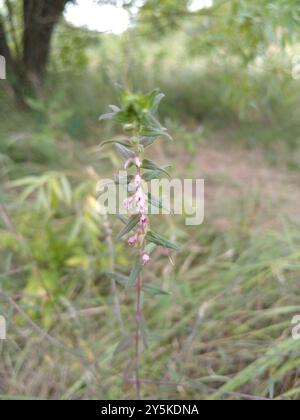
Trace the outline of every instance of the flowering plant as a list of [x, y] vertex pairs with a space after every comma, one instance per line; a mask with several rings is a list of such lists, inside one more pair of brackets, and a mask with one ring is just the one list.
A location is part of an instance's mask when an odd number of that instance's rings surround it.
[[[172, 139], [166, 130], [157, 119], [157, 114], [160, 103], [165, 95], [156, 90], [145, 95], [123, 91], [121, 97], [121, 107], [110, 106], [111, 112], [100, 117], [100, 120], [111, 120], [122, 125], [123, 129], [129, 136], [121, 140], [115, 139], [104, 142], [103, 144], [113, 144], [124, 161], [124, 169], [130, 172], [126, 178], [127, 197], [124, 202], [124, 206], [128, 214], [128, 218], [118, 214], [120, 220], [124, 223], [124, 227], [118, 236], [118, 240], [128, 236], [127, 241], [129, 246], [138, 249], [136, 258], [129, 277], [125, 278], [115, 273], [108, 273], [113, 279], [125, 283], [126, 291], [136, 286], [136, 333], [135, 337], [136, 347], [136, 370], [135, 381], [138, 399], [141, 395], [140, 390], [139, 368], [140, 360], [140, 338], [143, 334], [141, 306], [141, 293], [144, 287], [142, 277], [144, 267], [150, 262], [152, 253], [157, 245], [172, 250], [178, 250], [178, 246], [162, 236], [152, 231], [150, 226], [149, 211], [150, 206], [155, 205], [161, 208], [161, 203], [145, 192], [144, 184], [154, 179], [158, 179], [164, 174], [168, 174], [165, 168], [146, 158], [146, 150], [156, 142], [162, 136]], [[121, 184], [118, 176], [115, 182]]]

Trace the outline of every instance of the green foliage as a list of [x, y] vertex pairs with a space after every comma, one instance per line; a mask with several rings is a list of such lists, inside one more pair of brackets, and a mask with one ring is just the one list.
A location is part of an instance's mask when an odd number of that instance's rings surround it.
[[164, 98], [164, 94], [162, 94], [157, 90], [156, 90], [146, 95], [138, 94], [134, 94], [128, 91], [122, 91], [120, 99], [121, 101], [121, 108], [111, 105], [110, 107], [112, 112], [101, 116], [99, 120], [112, 120], [123, 125], [124, 132], [140, 133], [138, 134], [142, 137], [146, 137], [151, 139], [163, 135], [168, 136], [167, 131], [157, 120], [156, 116], [160, 102]]
[[[160, 383], [164, 376], [171, 385], [144, 384], [144, 397], [172, 399], [240, 399], [256, 397], [299, 400], [300, 396], [298, 342], [291, 339], [291, 318], [299, 312], [299, 277], [300, 271], [297, 179], [299, 168], [299, 81], [292, 79], [293, 56], [298, 54], [299, 2], [292, 0], [214, 2], [214, 8], [188, 12], [187, 2], [149, 1], [145, 2], [136, 18], [138, 25], [123, 36], [101, 35], [70, 27], [62, 22], [55, 33], [47, 86], [42, 99], [26, 98], [31, 111], [24, 113], [15, 108], [10, 92], [1, 81], [0, 166], [0, 287], [34, 322], [62, 344], [58, 347], [30, 324], [1, 293], [0, 300], [1, 313], [8, 318], [9, 341], [0, 344], [2, 380], [0, 384], [0, 398], [95, 399], [99, 390], [102, 399], [133, 399], [133, 390], [121, 375], [133, 359], [132, 290], [142, 269], [141, 261], [116, 238], [124, 238], [137, 227], [135, 218], [119, 217], [120, 222], [111, 232], [110, 219], [100, 215], [95, 198], [95, 187], [99, 177], [107, 176], [119, 163], [108, 146], [114, 143], [123, 159], [133, 158], [136, 154], [149, 152], [150, 159], [143, 158], [145, 182], [168, 174], [170, 169], [152, 162], [157, 157], [175, 162], [174, 173], [181, 177], [181, 168], [192, 178], [207, 175], [207, 217], [204, 226], [190, 230], [183, 228], [179, 218], [174, 226], [171, 218], [162, 226], [160, 220], [153, 219], [145, 251], [155, 261], [143, 273], [144, 320], [139, 322], [139, 331], [150, 350], [142, 356], [141, 377]], [[128, 327], [121, 339], [112, 311], [111, 280], [119, 284], [122, 313]], [[146, 95], [129, 93], [147, 91], [152, 86], [160, 86], [169, 99], [160, 106], [161, 119], [178, 141], [158, 145], [155, 140], [168, 134], [157, 119], [157, 107], [162, 97], [157, 90]], [[119, 99], [122, 107], [112, 109], [111, 116], [118, 125], [97, 124], [99, 107], [103, 110]], [[174, 256], [175, 267], [165, 263], [170, 251], [179, 249], [173, 240], [184, 244]], [[265, 144], [268, 148], [247, 157], [249, 144], [253, 149]], [[159, 198], [148, 196], [148, 203], [163, 208]], [[113, 88], [116, 81], [128, 88], [123, 93]], [[262, 172], [262, 192], [253, 175]], [[139, 144], [129, 138], [140, 129]], [[248, 177], [255, 183], [255, 193], [247, 184]], [[218, 172], [218, 165], [224, 167], [224, 180]], [[111, 138], [100, 147], [94, 147], [104, 138]], [[20, 9], [15, 21], [22, 26]], [[240, 166], [244, 172], [242, 178], [236, 175]], [[238, 149], [236, 160], [227, 159]], [[262, 168], [255, 157], [262, 155]], [[292, 173], [282, 166], [286, 160]], [[253, 171], [247, 172], [247, 161]]]
[[54, 42], [54, 47], [52, 52], [50, 72], [65, 72], [71, 75], [78, 74], [87, 70], [89, 62], [87, 53], [89, 46], [93, 45], [94, 41], [94, 37], [87, 31], [70, 26], [63, 22], [55, 35]]
[[148, 232], [147, 236], [147, 240], [151, 243], [153, 243], [156, 245], [173, 250], [178, 251], [179, 249], [179, 247], [160, 235], [156, 233], [152, 232]]
[[[136, 284], [142, 272], [144, 266], [150, 259], [146, 249], [148, 244], [153, 244], [173, 250], [178, 250], [179, 248], [161, 236], [149, 231], [148, 213], [147, 209], [151, 209], [151, 205], [155, 205], [159, 208], [163, 207], [161, 203], [150, 195], [146, 196], [141, 185], [141, 179], [152, 179], [153, 174], [161, 173], [169, 176], [168, 172], [151, 160], [144, 158], [145, 152], [145, 146], [150, 147], [160, 136], [165, 135], [169, 136], [166, 129], [161, 126], [156, 116], [161, 102], [165, 95], [156, 90], [145, 95], [141, 94], [132, 94], [131, 92], [122, 90], [120, 96], [121, 106], [110, 105], [111, 112], [100, 117], [100, 121], [105, 120], [111, 120], [122, 125], [125, 133], [131, 133], [131, 137], [125, 141], [115, 140], [104, 141], [101, 145], [113, 144], [119, 154], [125, 161], [125, 170], [133, 166], [136, 170], [136, 174], [130, 176], [139, 184], [135, 186], [133, 193], [127, 187], [127, 190], [131, 195], [126, 199], [127, 203], [135, 202], [139, 213], [130, 217], [125, 222], [125, 226], [116, 238], [119, 240], [134, 230], [136, 235], [129, 239], [129, 244], [134, 246], [139, 242], [141, 245], [140, 252], [135, 262], [126, 287], [127, 290]], [[118, 178], [115, 184], [122, 185]], [[145, 138], [149, 137], [150, 141], [145, 143]], [[145, 169], [148, 171], [143, 173], [140, 169]]]
[[139, 222], [139, 216], [137, 215], [133, 215], [135, 216], [131, 216], [131, 217], [128, 221], [126, 225], [118, 235], [117, 238], [119, 240], [123, 238], [123, 237], [129, 233], [136, 227]]

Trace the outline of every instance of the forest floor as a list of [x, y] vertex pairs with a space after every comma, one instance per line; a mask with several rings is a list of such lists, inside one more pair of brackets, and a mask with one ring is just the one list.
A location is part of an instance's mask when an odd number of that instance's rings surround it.
[[[283, 219], [287, 218], [293, 221], [299, 221], [300, 183], [298, 172], [289, 168], [287, 162], [287, 153], [285, 149], [279, 150], [264, 148], [259, 146], [248, 148], [241, 142], [237, 143], [229, 140], [231, 133], [223, 130], [223, 132], [214, 132], [211, 137], [199, 142], [194, 153], [184, 152], [180, 147], [175, 154], [172, 150], [172, 146], [164, 148], [158, 147], [157, 152], [164, 162], [173, 161], [174, 172], [183, 177], [191, 176], [198, 179], [205, 179], [205, 206], [206, 218], [218, 228], [227, 230], [233, 227], [237, 221], [232, 218], [232, 208], [238, 206], [241, 211], [241, 216], [245, 218], [248, 227], [252, 229], [272, 228], [276, 230], [276, 226], [281, 223]], [[292, 157], [297, 160], [296, 152]]]
[[271, 165], [267, 160], [262, 150], [249, 150], [233, 148], [225, 150], [217, 146], [201, 146], [197, 158], [197, 175], [205, 179], [206, 193], [206, 209], [216, 215], [215, 220], [219, 227], [230, 227], [230, 217], [222, 217], [226, 208], [233, 203], [244, 197], [249, 206], [248, 221], [254, 228], [269, 227], [274, 227], [285, 217], [295, 220], [299, 219], [300, 186], [299, 177], [296, 173], [288, 170], [284, 164]]

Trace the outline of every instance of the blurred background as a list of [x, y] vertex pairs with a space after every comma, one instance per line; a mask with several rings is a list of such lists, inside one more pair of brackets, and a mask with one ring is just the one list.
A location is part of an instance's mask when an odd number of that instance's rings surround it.
[[118, 104], [118, 84], [138, 92], [146, 92], [158, 87], [166, 94], [161, 110], [161, 119], [174, 138], [174, 143], [162, 142], [151, 151], [160, 164], [172, 164], [173, 177], [205, 178], [205, 224], [195, 228], [186, 227], [182, 218], [157, 217], [155, 222], [159, 231], [182, 245], [181, 252], [173, 256], [173, 265], [164, 252], [157, 251], [144, 280], [154, 285], [144, 303], [145, 333], [148, 347], [142, 356], [143, 397], [157, 399], [300, 399], [300, 342], [292, 338], [291, 318], [300, 314], [299, 276], [300, 272], [299, 161], [300, 48], [299, 39], [300, 5], [296, 0], [135, 0], [130, 1], [2, 0], [0, 4], [0, 54], [6, 58], [6, 80], [0, 80], [0, 314], [6, 316], [8, 341], [0, 341], [0, 399], [131, 399], [136, 395], [131, 383], [134, 321], [134, 298], [118, 285], [122, 322], [115, 317], [110, 280], [101, 273], [115, 269], [127, 275], [130, 270], [132, 255], [121, 242], [113, 241], [121, 225], [114, 218], [100, 216], [97, 211], [95, 187], [99, 178], [111, 176], [121, 164], [111, 147], [99, 149], [99, 143], [119, 133], [109, 124], [97, 121], [110, 104]]

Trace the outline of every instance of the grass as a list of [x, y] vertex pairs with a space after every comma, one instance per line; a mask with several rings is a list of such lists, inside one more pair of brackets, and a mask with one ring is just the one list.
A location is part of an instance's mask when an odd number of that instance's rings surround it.
[[[242, 65], [235, 57], [207, 52], [190, 54], [190, 34], [173, 33], [158, 42], [139, 37], [101, 37], [101, 42], [90, 42], [85, 60], [76, 35], [58, 31], [55, 39], [44, 101], [31, 101], [32, 111], [25, 114], [16, 109], [5, 91], [1, 90], [0, 110], [3, 116], [0, 127], [0, 313], [7, 317], [9, 339], [0, 343], [0, 399], [130, 399], [135, 397], [132, 369], [134, 318], [134, 299], [118, 286], [126, 330], [122, 332], [114, 315], [109, 279], [102, 274], [113, 266], [126, 275], [130, 269], [132, 255], [118, 242], [113, 243], [116, 259], [113, 263], [107, 236], [111, 226], [95, 212], [95, 185], [99, 177], [109, 177], [111, 165], [120, 166], [109, 149], [100, 151], [96, 146], [111, 135], [109, 127], [100, 129], [96, 118], [116, 101], [115, 81], [144, 92], [158, 86], [168, 95], [162, 109], [166, 124], [177, 142], [170, 149], [167, 144], [153, 151], [163, 165], [175, 161], [173, 176], [206, 178], [206, 217], [203, 226], [187, 229], [182, 218], [167, 221], [166, 236], [183, 245], [172, 266], [167, 255], [157, 250], [146, 280], [168, 293], [147, 298], [143, 311], [149, 338], [148, 349], [142, 356], [143, 397], [158, 399], [300, 399], [299, 363], [300, 342], [291, 339], [291, 318], [300, 313], [299, 296], [300, 255], [299, 250], [299, 157], [298, 88], [290, 73], [290, 58], [288, 54], [266, 58], [260, 67]], [[76, 45], [70, 61], [64, 62], [65, 52], [60, 49], [74, 39]], [[121, 226], [114, 226], [114, 239]]]
[[[299, 397], [299, 380], [296, 373], [299, 362], [299, 343], [291, 338], [291, 318], [300, 311], [299, 298], [299, 232], [291, 228], [281, 234], [271, 233], [246, 239], [238, 237], [230, 239], [240, 243], [237, 251], [229, 250], [226, 244], [229, 238], [216, 231], [208, 231], [204, 227], [194, 239], [187, 239], [184, 252], [175, 260], [175, 268], [166, 264], [166, 258], [158, 255], [149, 280], [158, 282], [171, 296], [153, 298], [144, 310], [151, 338], [148, 351], [142, 356], [142, 376], [146, 382], [143, 387], [143, 397], [174, 399], [219, 397], [226, 398], [238, 398], [230, 392], [268, 398]], [[93, 398], [133, 398], [134, 391], [124, 376], [131, 351], [130, 334], [121, 340], [117, 325], [113, 317], [110, 299], [104, 279], [100, 278], [89, 286], [83, 284], [80, 294], [64, 297], [54, 304], [55, 312], [50, 334], [64, 342], [61, 348], [46, 338], [5, 305], [5, 310], [13, 316], [9, 321], [10, 340], [1, 344], [2, 355], [3, 387], [11, 397], [19, 394], [28, 397], [70, 399]], [[127, 325], [132, 325], [131, 312], [133, 301], [121, 291], [124, 317]], [[32, 311], [32, 304], [24, 304], [25, 295], [19, 303], [27, 313]], [[35, 322], [41, 324], [43, 320], [36, 317]]]
[[[191, 176], [203, 176], [207, 179], [206, 220], [204, 225], [192, 230], [185, 227], [181, 218], [170, 221], [166, 233], [184, 245], [181, 253], [174, 256], [174, 267], [163, 252], [157, 251], [146, 279], [170, 294], [145, 300], [144, 315], [149, 337], [148, 349], [142, 356], [143, 398], [167, 399], [300, 399], [300, 380], [297, 373], [300, 359], [300, 343], [291, 338], [291, 319], [300, 312], [299, 297], [299, 279], [300, 265], [299, 236], [300, 226], [297, 220], [283, 215], [285, 207], [289, 216], [291, 206], [297, 207], [297, 200], [270, 208], [267, 214], [258, 216], [257, 201], [263, 209], [270, 199], [264, 188], [258, 191], [231, 172], [232, 163], [226, 161], [223, 147], [217, 140], [214, 152], [209, 148], [202, 130], [200, 142], [187, 156]], [[52, 171], [46, 182], [46, 193], [34, 192], [20, 205], [20, 193], [24, 188], [12, 188], [8, 180], [18, 178], [25, 172], [29, 162], [18, 163], [17, 167], [10, 167], [3, 181], [3, 198], [1, 210], [1, 268], [1, 310], [8, 319], [8, 340], [0, 343], [0, 399], [94, 399], [131, 399], [135, 394], [132, 373], [133, 297], [119, 287], [123, 318], [128, 330], [120, 331], [113, 313], [109, 281], [102, 273], [110, 264], [102, 220], [95, 218], [92, 202], [95, 173], [107, 176], [106, 161], [112, 158], [108, 152], [100, 157], [89, 149], [66, 140], [62, 149], [69, 158], [60, 169], [70, 182], [69, 200], [63, 201]], [[117, 268], [124, 272], [129, 271], [131, 254], [125, 253], [120, 244], [116, 244]], [[177, 173], [181, 175], [183, 151], [178, 150]], [[34, 174], [44, 173], [43, 166], [36, 162]], [[214, 165], [217, 156], [226, 171], [208, 165]], [[265, 151], [261, 163], [264, 170], [269, 171]], [[194, 144], [194, 134], [183, 131], [188, 141]], [[168, 157], [168, 147], [159, 151], [162, 160]], [[235, 158], [247, 162], [247, 152], [242, 152]], [[259, 171], [250, 164], [249, 179]], [[278, 167], [291, 182], [293, 175]], [[272, 184], [274, 172], [271, 168], [268, 175]], [[198, 149], [203, 157], [199, 165]]]

